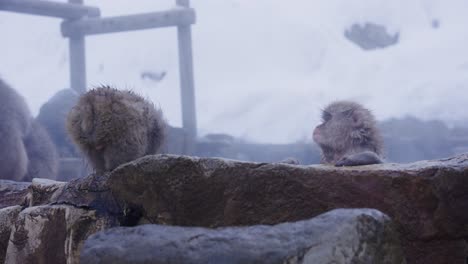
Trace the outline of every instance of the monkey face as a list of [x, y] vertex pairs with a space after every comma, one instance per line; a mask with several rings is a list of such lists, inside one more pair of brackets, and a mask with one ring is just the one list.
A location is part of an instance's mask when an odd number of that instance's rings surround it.
[[382, 146], [380, 135], [376, 127], [375, 119], [370, 111], [357, 103], [349, 101], [337, 101], [328, 105], [322, 112], [322, 123], [314, 129], [313, 140], [324, 150], [331, 151], [345, 152], [355, 148], [368, 148], [376, 153], [380, 153]]
[[354, 113], [354, 109], [345, 109], [347, 110], [328, 108], [322, 111], [322, 123], [314, 129], [313, 135], [313, 139], [316, 143], [322, 147], [339, 150], [345, 148], [349, 142], [354, 141], [352, 139], [355, 135], [355, 131], [359, 125], [358, 126], [358, 121], [355, 117]]

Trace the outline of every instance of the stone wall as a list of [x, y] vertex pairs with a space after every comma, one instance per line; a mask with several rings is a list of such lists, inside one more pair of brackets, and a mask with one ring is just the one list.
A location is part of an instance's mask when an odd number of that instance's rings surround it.
[[32, 184], [2, 181], [0, 185], [0, 247], [0, 258], [6, 259], [6, 263], [26, 263], [33, 258], [36, 263], [77, 263], [79, 254], [87, 237], [99, 231], [118, 226], [133, 226], [146, 224], [175, 226], [182, 228], [202, 227], [209, 228], [227, 228], [234, 226], [248, 228], [259, 225], [271, 225], [308, 220], [334, 209], [345, 208], [374, 208], [386, 214], [394, 221], [396, 230], [400, 233], [404, 253], [408, 263], [467, 263], [468, 212], [468, 154], [446, 159], [405, 164], [385, 164], [342, 168], [320, 165], [301, 166], [276, 163], [262, 163], [242, 162], [231, 160], [170, 155], [153, 155], [123, 165], [107, 175], [94, 175], [64, 183], [35, 179]]

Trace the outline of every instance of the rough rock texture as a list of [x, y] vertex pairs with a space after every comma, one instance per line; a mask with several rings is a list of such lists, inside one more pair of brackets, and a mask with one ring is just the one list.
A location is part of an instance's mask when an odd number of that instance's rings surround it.
[[[111, 173], [107, 183], [122, 208], [132, 212], [132, 217], [142, 215], [137, 223], [154, 223], [187, 226], [213, 227], [239, 225], [271, 224], [308, 219], [330, 210], [338, 208], [375, 208], [387, 214], [396, 222], [405, 242], [405, 249], [409, 263], [464, 263], [468, 254], [465, 240], [468, 236], [468, 166], [468, 154], [437, 161], [425, 161], [409, 164], [388, 164], [342, 168], [319, 165], [303, 166], [280, 164], [238, 162], [218, 159], [202, 159], [170, 155], [148, 156], [120, 167]], [[448, 246], [440, 247], [441, 242]]]
[[[47, 236], [50, 225], [55, 227], [54, 239], [64, 240], [60, 230], [66, 230], [65, 241], [69, 238], [73, 225], [66, 212], [73, 212], [90, 221], [80, 222], [80, 230], [93, 230], [88, 232], [75, 231], [86, 235], [74, 241], [85, 238], [96, 230], [96, 221], [106, 223], [98, 226], [107, 227], [120, 225], [129, 226], [146, 223], [208, 227], [242, 226], [264, 224], [275, 224], [309, 219], [335, 208], [375, 208], [390, 216], [401, 234], [408, 263], [466, 263], [467, 256], [468, 218], [468, 153], [456, 157], [435, 161], [425, 161], [409, 164], [387, 164], [346, 168], [338, 168], [321, 165], [302, 166], [274, 163], [253, 163], [228, 160], [167, 155], [148, 156], [121, 166], [109, 174], [101, 175], [91, 175], [65, 183], [45, 181], [35, 181], [31, 184], [0, 181], [0, 208], [16, 205], [31, 206], [21, 211], [12, 234], [21, 238], [21, 226], [28, 226], [25, 230], [33, 234], [26, 240], [11, 239], [7, 251], [12, 253], [11, 259], [25, 260], [27, 253], [44, 260], [38, 248], [31, 246], [37, 237]], [[78, 254], [72, 250], [64, 255], [67, 260]], [[25, 225], [32, 221], [38, 221], [36, 225]], [[18, 244], [24, 243], [24, 249], [17, 248]]]
[[7, 180], [0, 180], [0, 209], [3, 208], [18, 205], [23, 205], [26, 201], [26, 197], [28, 193], [28, 188], [31, 183], [29, 182], [19, 182]]
[[53, 181], [53, 180], [34, 178], [29, 188], [28, 199], [28, 205], [31, 206], [42, 205], [50, 203], [50, 197], [55, 194], [58, 190], [62, 190], [66, 183], [64, 182]]
[[84, 241], [88, 236], [103, 229], [118, 225], [118, 216], [109, 214], [112, 208], [105, 198], [110, 197], [110, 193], [98, 186], [103, 183], [104, 176], [91, 175], [85, 178], [67, 183], [35, 178], [32, 183], [13, 183], [9, 181], [1, 181], [0, 190], [9, 190], [5, 196], [0, 196], [0, 205], [8, 204], [16, 201], [26, 207], [20, 214], [21, 206], [9, 207], [0, 210], [0, 260], [6, 259], [5, 263], [78, 263], [79, 252]]
[[109, 226], [105, 220], [96, 216], [95, 212], [76, 208], [69, 206], [37, 206], [27, 208], [19, 214], [13, 226], [6, 255], [6, 264], [11, 263], [78, 263], [78, 254], [84, 241], [88, 236]]
[[90, 264], [107, 263], [130, 263], [134, 264], [141, 263], [204, 263], [242, 264], [255, 263], [305, 263], [388, 263], [404, 264], [404, 257], [399, 243], [398, 236], [389, 218], [375, 209], [338, 209], [327, 213], [323, 214], [311, 220], [268, 226], [232, 227], [213, 229], [190, 227], [179, 227], [156, 225], [146, 225], [130, 228], [114, 228], [93, 235], [86, 241], [81, 256], [81, 262]]
[[9, 207], [1, 209], [0, 210], [0, 263], [4, 263], [8, 244], [12, 228], [12, 226], [21, 210], [21, 206], [11, 206], [13, 207]]

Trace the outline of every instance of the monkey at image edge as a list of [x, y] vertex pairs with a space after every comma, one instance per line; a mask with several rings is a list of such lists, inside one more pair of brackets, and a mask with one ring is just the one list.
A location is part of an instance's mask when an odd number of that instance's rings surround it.
[[21, 96], [0, 77], [0, 148], [0, 179], [5, 179], [19, 181], [30, 181], [34, 178], [44, 178], [55, 179], [58, 171], [58, 155], [55, 147], [45, 129], [33, 118], [23, 97]]

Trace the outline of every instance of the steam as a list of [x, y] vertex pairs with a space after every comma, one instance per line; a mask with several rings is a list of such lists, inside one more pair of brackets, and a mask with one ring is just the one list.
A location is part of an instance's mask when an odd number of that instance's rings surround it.
[[[426, 120], [439, 119], [450, 125], [464, 124], [468, 118], [466, 107], [468, 83], [468, 29], [468, 2], [459, 0], [404, 1], [364, 0], [351, 2], [344, 0], [320, 1], [298, 0], [291, 4], [283, 1], [213, 0], [192, 0], [192, 6], [196, 9], [198, 20], [193, 29], [193, 44], [198, 124], [200, 133], [226, 133], [253, 141], [282, 143], [311, 140], [311, 131], [319, 121], [321, 108], [332, 100], [345, 99], [356, 100], [372, 110], [379, 120], [410, 115]], [[87, 65], [89, 85], [108, 83], [143, 93], [163, 108], [170, 124], [181, 126], [176, 30], [168, 28], [136, 32], [87, 37]], [[59, 34], [59, 20], [2, 12], [0, 27], [5, 37], [0, 44], [0, 74], [12, 84], [27, 100], [34, 113], [56, 91], [68, 87], [68, 44]], [[343, 32], [353, 24], [371, 22], [385, 26], [390, 34], [400, 32], [398, 44], [383, 49], [364, 51], [344, 37]], [[86, 4], [99, 6], [105, 16], [160, 10], [173, 7], [174, 1], [107, 1], [87, 0]], [[157, 89], [148, 89], [153, 83], [141, 78], [141, 71], [152, 71], [164, 68], [169, 73], [157, 85]]]

